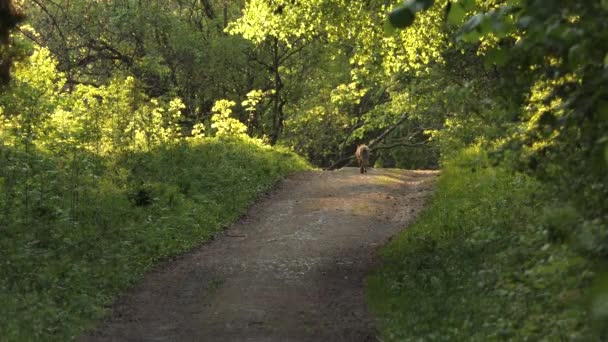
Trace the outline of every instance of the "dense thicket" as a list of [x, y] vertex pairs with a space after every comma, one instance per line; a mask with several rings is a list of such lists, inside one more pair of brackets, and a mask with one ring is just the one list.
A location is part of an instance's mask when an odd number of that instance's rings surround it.
[[[246, 125], [248, 135], [264, 139], [272, 144], [282, 143], [307, 156], [318, 165], [327, 166], [353, 152], [356, 143], [368, 141], [399, 119], [407, 108], [378, 107], [388, 102], [390, 89], [387, 83], [370, 83], [351, 74], [351, 66], [364, 65], [354, 59], [360, 59], [358, 38], [340, 34], [339, 27], [328, 27], [320, 11], [326, 9], [338, 19], [344, 5], [339, 3], [250, 2], [206, 0], [202, 1], [66, 1], [29, 1], [23, 6], [30, 19], [20, 27], [19, 41], [49, 49], [66, 79], [64, 90], [69, 91], [80, 85], [101, 86], [114, 79], [134, 76], [139, 87], [147, 96], [166, 98], [179, 96], [185, 105], [180, 124], [188, 128], [200, 123], [210, 129], [214, 102], [222, 98], [234, 102], [233, 115]], [[436, 165], [437, 150], [426, 144], [423, 151], [406, 147], [420, 145], [426, 141], [422, 126], [415, 120], [410, 120], [393, 133], [395, 143], [406, 146], [400, 149], [379, 149], [380, 164], [415, 167]], [[375, 20], [381, 22], [382, 14], [378, 11]]]
[[[11, 79], [0, 92], [0, 339], [8, 341], [72, 339], [95, 318], [99, 317], [115, 295], [126, 288], [156, 261], [185, 251], [208, 239], [243, 213], [252, 200], [289, 172], [308, 168], [307, 163], [286, 149], [269, 147], [262, 140], [246, 137], [247, 126], [231, 115], [234, 102], [223, 98], [222, 88], [245, 90], [245, 86], [234, 86], [223, 70], [229, 67], [216, 65], [208, 72], [201, 73], [206, 81], [196, 80], [195, 70], [182, 65], [174, 70], [153, 53], [168, 53], [168, 47], [159, 44], [150, 27], [138, 27], [148, 40], [144, 46], [150, 52], [141, 56], [130, 50], [140, 37], [129, 32], [155, 15], [167, 19], [167, 30], [184, 29], [170, 39], [185, 38], [181, 47], [203, 55], [212, 43], [239, 50], [239, 40], [221, 33], [223, 23], [219, 14], [212, 21], [220, 27], [199, 32], [184, 26], [189, 13], [174, 12], [178, 7], [162, 8], [140, 2], [32, 1], [24, 7], [28, 17], [1, 52], [14, 57]], [[192, 98], [199, 102], [195, 106], [208, 106], [208, 116], [203, 122], [191, 123]], [[223, 80], [214, 87], [205, 88], [200, 85], [215, 78]], [[198, 81], [196, 93], [190, 94], [185, 82]], [[201, 33], [218, 36], [210, 41], [200, 41]], [[235, 79], [248, 77], [232, 69]], [[229, 51], [215, 63], [226, 63]], [[137, 12], [140, 22], [128, 23]], [[183, 61], [194, 61], [182, 51]], [[116, 16], [105, 16], [111, 9]], [[117, 31], [106, 31], [104, 24]]]
[[[385, 251], [384, 264], [369, 281], [375, 307], [386, 317], [384, 332], [388, 339], [440, 339], [446, 336], [467, 336], [476, 340], [492, 338], [604, 339], [608, 316], [606, 275], [603, 271], [606, 260], [608, 207], [608, 148], [606, 100], [608, 93], [608, 52], [603, 48], [608, 42], [608, 7], [604, 2], [516, 1], [456, 1], [445, 4], [419, 0], [407, 2], [395, 8], [388, 17], [392, 26], [407, 27], [444, 8], [446, 25], [456, 25], [449, 45], [443, 51], [442, 73], [433, 77], [458, 84], [456, 91], [437, 89], [439, 97], [464, 106], [451, 109], [437, 135], [445, 171], [435, 199], [429, 211], [410, 233], [405, 233]], [[475, 153], [462, 154], [462, 148], [473, 145], [479, 150]]]

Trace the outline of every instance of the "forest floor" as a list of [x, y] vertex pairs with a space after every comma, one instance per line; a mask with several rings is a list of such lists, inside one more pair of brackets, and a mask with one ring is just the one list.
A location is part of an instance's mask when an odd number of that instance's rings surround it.
[[391, 237], [411, 223], [422, 208], [433, 187], [438, 171], [411, 171], [391, 169], [372, 169], [362, 176], [355, 167], [332, 172], [313, 171], [296, 173], [281, 181], [275, 189], [253, 206], [246, 215], [210, 242], [187, 254], [157, 266], [139, 284], [115, 303], [110, 314], [96, 329], [81, 337], [80, 341], [375, 341], [374, 322], [365, 302], [364, 279], [373, 266], [375, 251]]

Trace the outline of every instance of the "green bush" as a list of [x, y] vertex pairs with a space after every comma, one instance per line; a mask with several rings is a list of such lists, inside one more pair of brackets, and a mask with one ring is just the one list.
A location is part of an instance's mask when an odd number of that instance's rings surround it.
[[[46, 174], [45, 209], [28, 209], [16, 204], [10, 207], [13, 212], [0, 218], [0, 334], [2, 341], [47, 340], [65, 341], [72, 338], [104, 313], [104, 308], [113, 298], [136, 280], [158, 260], [187, 251], [204, 241], [243, 214], [254, 198], [289, 172], [308, 168], [307, 163], [292, 153], [267, 147], [249, 139], [226, 139], [205, 138], [188, 140], [181, 143], [144, 152], [129, 152], [118, 157], [91, 159], [96, 166], [92, 176], [82, 175], [75, 190], [70, 183], [65, 190], [60, 185], [66, 181], [51, 156], [35, 155], [35, 159], [47, 163]], [[20, 200], [23, 194], [23, 184], [12, 184], [12, 190]], [[0, 189], [5, 190], [0, 205], [11, 198], [4, 183], [0, 181]], [[10, 173], [5, 168], [11, 163], [4, 163], [1, 169], [0, 180]], [[78, 196], [65, 195], [77, 190]]]
[[490, 165], [485, 156], [478, 148], [468, 148], [444, 165], [437, 189], [429, 206], [416, 223], [397, 236], [381, 253], [381, 265], [367, 280], [369, 301], [381, 319], [382, 339], [393, 341], [420, 340], [474, 340], [481, 341], [501, 339], [530, 340], [586, 340], [597, 338], [586, 309], [587, 293], [583, 290], [589, 287], [593, 274], [590, 261], [574, 252], [564, 241], [572, 241], [568, 235], [583, 221], [572, 207], [555, 207], [541, 185], [530, 177]]

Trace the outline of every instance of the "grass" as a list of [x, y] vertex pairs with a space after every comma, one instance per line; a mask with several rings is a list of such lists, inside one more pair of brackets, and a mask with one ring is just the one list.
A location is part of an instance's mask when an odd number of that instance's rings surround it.
[[253, 200], [288, 173], [309, 168], [308, 164], [293, 153], [270, 148], [245, 140], [222, 140], [207, 138], [145, 153], [130, 154], [110, 160], [102, 160], [98, 176], [82, 181], [76, 218], [66, 216], [69, 206], [58, 199], [52, 214], [20, 221], [5, 217], [1, 222], [13, 222], [2, 228], [0, 238], [0, 340], [5, 341], [64, 341], [75, 337], [105, 313], [105, 308], [114, 298], [137, 280], [157, 261], [188, 251], [203, 242], [244, 213]]
[[575, 211], [566, 205], [556, 206], [537, 182], [526, 176], [490, 166], [482, 152], [472, 147], [445, 164], [435, 193], [428, 207], [415, 224], [406, 229], [381, 251], [380, 265], [367, 280], [368, 301], [380, 319], [381, 339], [385, 341], [454, 340], [480, 341], [509, 339], [516, 340], [596, 340], [599, 336], [590, 321], [587, 309], [587, 290], [593, 277], [592, 262], [576, 253], [562, 232], [573, 228], [579, 220]]

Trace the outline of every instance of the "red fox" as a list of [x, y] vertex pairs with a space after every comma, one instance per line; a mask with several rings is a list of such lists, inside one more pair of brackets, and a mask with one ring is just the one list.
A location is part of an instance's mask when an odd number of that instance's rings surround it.
[[361, 174], [362, 173], [366, 173], [367, 171], [367, 167], [369, 163], [369, 147], [366, 145], [359, 145], [357, 148], [356, 152], [356, 156], [359, 164]]

